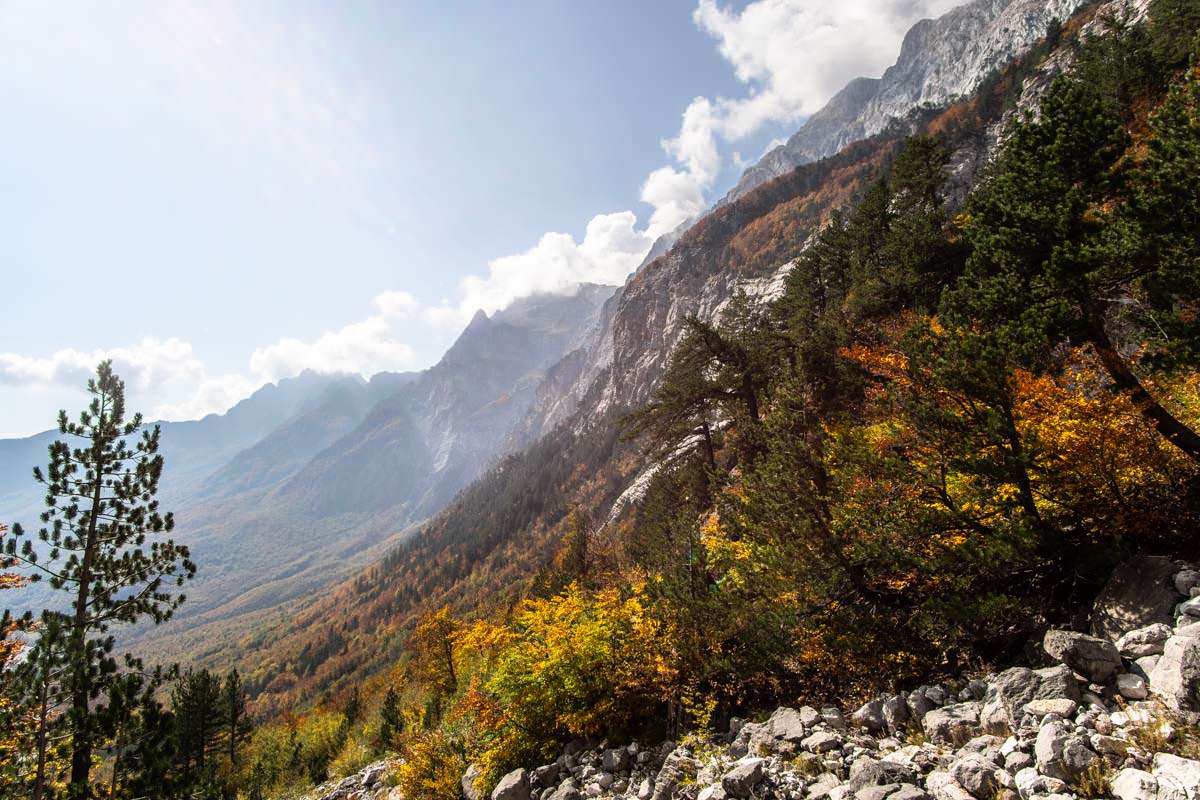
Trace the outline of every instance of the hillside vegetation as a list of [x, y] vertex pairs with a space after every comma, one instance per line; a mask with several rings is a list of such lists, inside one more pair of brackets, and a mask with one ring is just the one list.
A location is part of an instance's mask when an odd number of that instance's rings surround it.
[[[569, 740], [625, 734], [663, 738], [704, 731], [783, 700], [854, 702], [889, 687], [912, 687], [984, 665], [1016, 662], [1049, 626], [1069, 627], [1121, 558], [1133, 553], [1194, 554], [1200, 505], [1200, 8], [1193, 0], [1154, 0], [1145, 21], [1087, 11], [1048, 32], [1044, 43], [951, 108], [923, 111], [888, 132], [760, 187], [697, 224], [675, 247], [701, 267], [761, 277], [791, 261], [780, 295], [767, 303], [736, 295], [714, 320], [691, 316], [648, 405], [609, 409], [585, 425], [567, 423], [466, 489], [449, 509], [379, 564], [274, 623], [208, 643], [211, 663], [237, 663], [261, 722], [245, 737], [214, 700], [210, 730], [196, 693], [234, 679], [193, 671], [174, 711], [199, 708], [200, 758], [142, 760], [121, 789], [157, 785], [163, 793], [283, 797], [396, 752], [399, 789], [409, 800], [456, 800], [467, 786], [487, 791], [512, 768], [550, 761]], [[987, 167], [966, 198], [956, 191], [953, 159], [1003, 119], [1010, 119]], [[1072, 63], [1042, 94], [1035, 113], [1013, 113], [1021, 89], [1052, 57]], [[611, 517], [606, 512], [637, 477], [645, 492]], [[633, 280], [654, 280], [654, 263]]]

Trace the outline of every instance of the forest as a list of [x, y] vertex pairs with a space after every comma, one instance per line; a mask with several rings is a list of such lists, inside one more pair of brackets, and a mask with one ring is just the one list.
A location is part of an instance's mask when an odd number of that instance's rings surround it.
[[[560, 429], [458, 498], [477, 514], [469, 532], [447, 517], [345, 590], [368, 596], [372, 617], [343, 620], [283, 659], [218, 670], [149, 665], [115, 650], [114, 625], [169, 619], [196, 568], [154, 497], [163, 462], [139, 415], [126, 418], [121, 380], [103, 363], [89, 387], [95, 402], [76, 422], [61, 414], [59, 431], [85, 444], [52, 446], [40, 532], [5, 530], [0, 590], [39, 578], [69, 594], [69, 610], [3, 619], [0, 629], [0, 797], [288, 797], [388, 756], [396, 759], [391, 779], [411, 800], [457, 800], [468, 765], [481, 791], [511, 769], [552, 758], [568, 740], [626, 734], [651, 737], [697, 736], [781, 700], [863, 699], [884, 686], [912, 684], [1019, 660], [1028, 642], [1093, 597], [1114, 564], [1131, 553], [1195, 554], [1200, 498], [1200, 9], [1193, 0], [1153, 0], [1147, 20], [1098, 19], [1105, 35], [1078, 39], [1079, 21], [1050, 30], [1042, 47], [988, 81], [971, 99], [861, 145], [850, 157], [781, 179], [741, 202], [763, 206], [720, 252], [730, 270], [796, 257], [780, 297], [766, 304], [737, 295], [716, 321], [691, 317], [650, 402], [588, 437]], [[1012, 109], [1005, 99], [1045, 54], [1069, 41], [1074, 64], [1045, 91], [1036, 113], [1016, 113], [983, 176], [963, 200], [946, 192], [954, 144]], [[639, 503], [601, 527], [593, 510], [615, 500], [615, 484], [648, 463], [659, 466]], [[567, 502], [538, 491], [574, 481], [584, 488]], [[731, 213], [690, 234], [699, 252]], [[580, 482], [578, 473], [602, 462], [611, 472]], [[403, 589], [385, 595], [382, 580], [402, 575]], [[837, 182], [848, 170], [871, 180]]]

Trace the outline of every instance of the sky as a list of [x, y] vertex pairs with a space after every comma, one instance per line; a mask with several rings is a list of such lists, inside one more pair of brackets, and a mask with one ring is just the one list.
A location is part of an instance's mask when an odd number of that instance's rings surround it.
[[540, 292], [566, 293], [580, 281], [619, 283], [638, 265], [656, 238], [712, 205], [768, 147], [783, 140], [853, 76], [879, 74], [895, 60], [904, 31], [918, 19], [943, 13], [959, 0], [606, 0], [412, 1], [162, 0], [56, 3], [0, 0], [0, 105], [6, 112], [0, 159], [0, 437], [25, 436], [51, 427], [59, 408], [82, 409], [87, 375], [101, 358], [112, 358], [128, 386], [129, 404], [155, 419], [189, 419], [224, 411], [259, 386], [309, 370], [371, 373], [425, 368], [435, 363], [477, 309], [492, 313], [518, 297]]

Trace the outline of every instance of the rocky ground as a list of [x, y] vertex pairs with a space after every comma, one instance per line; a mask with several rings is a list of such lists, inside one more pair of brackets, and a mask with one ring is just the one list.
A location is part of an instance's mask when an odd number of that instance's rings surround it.
[[[1041, 641], [1048, 667], [1015, 667], [984, 677], [878, 697], [845, 716], [837, 707], [780, 707], [761, 723], [733, 719], [727, 732], [712, 739], [649, 746], [572, 743], [554, 763], [508, 773], [491, 793], [491, 800], [583, 800], [588, 797], [639, 800], [712, 800], [785, 798], [789, 800], [1063, 800], [1076, 797], [1114, 797], [1123, 800], [1200, 800], [1200, 570], [1159, 558], [1143, 558], [1120, 567], [1095, 603], [1090, 633], [1049, 629]], [[392, 800], [396, 790], [383, 787], [384, 765], [377, 764], [338, 783], [320, 787], [319, 800]], [[463, 782], [467, 800], [481, 800], [470, 775]]]

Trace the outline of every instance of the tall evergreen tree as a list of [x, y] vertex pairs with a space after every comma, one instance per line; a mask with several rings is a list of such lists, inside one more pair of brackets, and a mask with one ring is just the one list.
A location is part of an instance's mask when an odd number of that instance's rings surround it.
[[224, 714], [223, 697], [223, 687], [221, 679], [207, 670], [188, 670], [178, 680], [172, 690], [172, 711], [174, 716], [179, 767], [190, 783], [204, 778], [206, 768], [211, 767], [210, 754], [215, 748], [218, 738], [221, 734]]
[[[6, 553], [32, 570], [34, 579], [45, 577], [52, 588], [69, 593], [72, 602], [68, 613], [47, 612], [44, 621], [61, 627], [65, 670], [62, 683], [71, 700], [65, 721], [71, 736], [70, 798], [88, 798], [93, 754], [105, 715], [111, 712], [99, 699], [119, 677], [111, 626], [147, 620], [161, 624], [185, 598], [170, 591], [195, 574], [187, 548], [161, 536], [173, 528], [173, 515], [161, 512], [155, 497], [163, 468], [157, 425], [133, 439], [143, 426], [140, 413], [126, 420], [124, 382], [113, 372], [111, 361], [103, 361], [86, 387], [94, 399], [74, 423], [63, 410], [59, 415], [59, 432], [77, 441], [78, 447], [60, 439], [50, 446], [47, 470], [34, 469], [34, 478], [46, 487], [46, 510], [41, 514], [40, 548], [16, 525]], [[140, 662], [126, 654], [126, 669], [140, 669]]]
[[384, 698], [380, 711], [380, 720], [377, 744], [377, 752], [381, 753], [386, 752], [393, 748], [396, 737], [404, 731], [404, 723], [399, 692], [395, 686], [389, 686]]
[[247, 695], [239, 672], [235, 669], [226, 676], [222, 691], [222, 710], [229, 761], [231, 766], [236, 768], [238, 761], [238, 747], [250, 733], [250, 722], [247, 710]]

